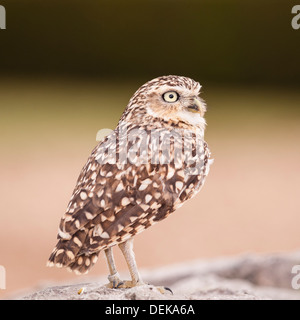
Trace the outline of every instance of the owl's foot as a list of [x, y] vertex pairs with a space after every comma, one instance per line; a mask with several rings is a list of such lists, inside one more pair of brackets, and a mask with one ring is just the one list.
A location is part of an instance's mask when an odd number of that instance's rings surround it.
[[120, 274], [116, 273], [113, 275], [108, 276], [109, 283], [106, 285], [108, 288], [115, 289], [119, 289], [123, 288], [127, 289], [128, 288], [132, 288], [137, 286], [146, 285], [141, 281], [130, 281], [120, 280], [119, 275]]
[[120, 283], [119, 283], [117, 287], [115, 288], [132, 288], [136, 286], [140, 286], [144, 285], [145, 286], [149, 286], [149, 289], [152, 290], [153, 290], [153, 287], [157, 289], [161, 294], [165, 294], [169, 291], [173, 296], [173, 293], [171, 289], [167, 287], [157, 286], [152, 286], [152, 285], [141, 282], [128, 281], [124, 281]]
[[[111, 289], [127, 289], [132, 288], [138, 286], [143, 286], [141, 285], [148, 286], [146, 285], [151, 286], [150, 289], [154, 288], [150, 285], [143, 282], [139, 282], [124, 280], [120, 280], [120, 278], [116, 276], [109, 276], [109, 281], [110, 281], [106, 286]], [[171, 289], [167, 287], [157, 286], [153, 286], [162, 294], [164, 294], [168, 292], [169, 291], [173, 296], [173, 293]]]
[[108, 278], [109, 282], [106, 286], [106, 287], [111, 289], [115, 289], [120, 287], [120, 285], [123, 285], [124, 281], [120, 280], [119, 275], [120, 274], [116, 273], [112, 275], [109, 275]]
[[[116, 277], [117, 278], [112, 279], [112, 281], [107, 284], [106, 287], [111, 289], [128, 288], [132, 288], [136, 286], [145, 285], [147, 284], [142, 283], [133, 283], [133, 281], [123, 281]], [[155, 287], [161, 294], [165, 294], [168, 290], [173, 296], [173, 292], [170, 288], [166, 287], [157, 286]], [[85, 288], [83, 287], [79, 289], [78, 294], [79, 295], [83, 294]]]
[[125, 288], [125, 289], [132, 288], [138, 286], [145, 285], [145, 284], [141, 282], [127, 281], [129, 280], [124, 281], [126, 280], [119, 282], [118, 285], [114, 288], [118, 289]]

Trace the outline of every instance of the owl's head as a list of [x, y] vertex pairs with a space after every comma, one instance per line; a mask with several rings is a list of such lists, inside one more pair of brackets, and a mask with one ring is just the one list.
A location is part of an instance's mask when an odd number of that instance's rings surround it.
[[172, 124], [177, 125], [183, 124], [187, 126], [199, 127], [204, 130], [205, 124], [204, 115], [206, 111], [206, 106], [204, 102], [199, 96], [201, 85], [197, 82], [187, 77], [170, 75], [156, 78], [146, 83], [137, 90], [131, 99], [128, 106], [128, 111], [136, 116], [141, 115], [141, 117], [153, 118], [153, 121], [161, 121]]

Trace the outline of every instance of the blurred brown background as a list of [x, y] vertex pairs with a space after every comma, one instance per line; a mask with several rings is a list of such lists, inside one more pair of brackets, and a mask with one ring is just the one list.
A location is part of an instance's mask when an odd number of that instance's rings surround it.
[[[123, 1], [72, 1], [2, 0], [0, 4], [5, 6], [7, 13], [7, 30], [0, 30], [0, 134], [1, 146], [0, 189], [1, 201], [0, 224], [0, 264], [7, 269], [7, 289], [0, 292], [1, 296], [47, 281], [71, 281], [79, 278], [63, 270], [46, 268], [45, 263], [55, 243], [58, 224], [67, 204], [80, 171], [96, 142], [96, 132], [103, 128], [114, 128], [131, 95], [144, 82], [160, 75], [172, 74], [189, 76], [203, 84], [203, 97], [208, 104], [206, 137], [215, 160], [205, 186], [197, 197], [186, 204], [171, 217], [138, 236], [135, 242], [136, 257], [140, 267], [151, 267], [195, 259], [238, 254], [248, 252], [273, 252], [297, 250], [300, 245], [299, 228], [300, 138], [300, 32], [291, 28], [291, 8], [298, 2], [285, 0], [241, 1], [228, 0], [174, 1], [169, 0]], [[105, 259], [101, 259], [89, 274], [102, 275], [107, 273]], [[125, 271], [125, 263], [116, 249], [117, 264]]]

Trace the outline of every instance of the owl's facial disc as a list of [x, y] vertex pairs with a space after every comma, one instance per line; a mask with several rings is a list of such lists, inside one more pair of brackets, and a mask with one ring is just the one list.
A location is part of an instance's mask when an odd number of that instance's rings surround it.
[[206, 110], [205, 104], [198, 95], [200, 91], [193, 90], [189, 90], [178, 87], [170, 87], [166, 86], [158, 92], [152, 92], [149, 96], [149, 102], [147, 108], [148, 114], [149, 114], [155, 117], [161, 118], [166, 121], [170, 121], [175, 123], [182, 122], [190, 125], [203, 127], [205, 121], [203, 117]]
[[180, 97], [179, 93], [175, 91], [168, 91], [163, 94], [162, 97], [165, 102], [172, 104], [176, 102], [180, 99], [181, 99], [181, 103], [187, 111], [195, 113], [199, 113], [203, 117], [205, 112], [205, 107], [198, 96], [195, 96], [191, 98], [187, 97], [189, 98]]

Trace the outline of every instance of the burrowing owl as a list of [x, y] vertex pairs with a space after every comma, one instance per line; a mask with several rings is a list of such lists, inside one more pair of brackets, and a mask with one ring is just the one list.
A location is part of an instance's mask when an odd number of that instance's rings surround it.
[[[117, 128], [95, 147], [82, 170], [67, 209], [60, 223], [58, 233], [58, 242], [48, 261], [49, 266], [65, 267], [77, 273], [86, 273], [96, 263], [100, 251], [104, 250], [108, 262], [110, 287], [130, 287], [143, 284], [136, 265], [132, 244], [134, 236], [172, 213], [186, 201], [197, 194], [204, 182], [209, 170], [210, 154], [207, 144], [203, 141], [205, 125], [204, 114], [207, 108], [204, 102], [199, 96], [201, 85], [190, 78], [179, 76], [162, 76], [148, 82], [139, 88], [132, 97], [119, 122]], [[131, 275], [132, 281], [121, 281], [116, 269], [112, 253], [112, 247], [118, 244], [124, 255]]]

